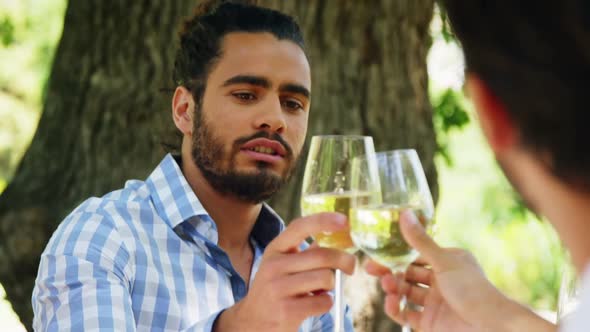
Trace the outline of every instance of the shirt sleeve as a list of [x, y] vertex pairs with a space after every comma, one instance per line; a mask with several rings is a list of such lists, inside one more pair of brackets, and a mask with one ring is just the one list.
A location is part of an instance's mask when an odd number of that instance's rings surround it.
[[183, 332], [213, 332], [213, 328], [216, 321], [224, 310], [226, 310], [227, 309], [223, 309], [198, 322], [193, 326], [182, 331]]
[[582, 282], [580, 290], [576, 298], [571, 300], [575, 303], [575, 309], [565, 316], [559, 319], [559, 332], [577, 332], [588, 331], [588, 327], [590, 326], [590, 264], [587, 265], [583, 274], [582, 275]]
[[[333, 332], [334, 318], [331, 311], [327, 313], [314, 319], [311, 331], [314, 332]], [[345, 308], [344, 319], [344, 330], [347, 332], [354, 332], [354, 328], [353, 325], [351, 312], [350, 308], [347, 304]]]
[[[94, 213], [82, 212], [67, 217], [54, 233], [42, 255], [39, 269], [32, 296], [32, 302], [34, 313], [33, 327], [35, 331], [136, 331], [136, 319], [133, 309], [136, 304], [132, 303], [133, 267], [135, 263], [110, 217]], [[210, 332], [223, 309], [211, 315], [205, 317], [182, 331], [189, 332]]]
[[34, 317], [33, 327], [37, 331], [100, 331], [104, 330], [127, 331], [136, 331], [130, 293], [131, 286], [130, 275], [131, 258], [111, 220], [107, 217], [95, 213], [81, 212], [69, 216], [58, 228], [50, 240], [42, 256], [32, 298]]

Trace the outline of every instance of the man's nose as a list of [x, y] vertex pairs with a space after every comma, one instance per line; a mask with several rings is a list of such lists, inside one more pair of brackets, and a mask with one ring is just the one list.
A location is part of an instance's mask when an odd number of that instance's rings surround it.
[[273, 98], [273, 99], [262, 105], [254, 120], [254, 125], [256, 130], [262, 130], [269, 131], [273, 133], [283, 134], [287, 127], [285, 119], [285, 115], [279, 98]]

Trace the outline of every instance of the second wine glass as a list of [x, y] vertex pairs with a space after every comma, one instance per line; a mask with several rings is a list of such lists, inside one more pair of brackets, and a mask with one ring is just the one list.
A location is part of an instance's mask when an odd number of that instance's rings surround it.
[[[415, 150], [408, 149], [376, 153], [376, 165], [373, 160], [360, 157], [355, 159], [352, 172], [353, 176], [351, 188], [354, 192], [357, 185], [364, 186], [368, 182], [378, 182], [380, 195], [369, 196], [369, 200], [363, 200], [353, 199], [351, 203], [352, 208], [350, 213], [351, 235], [355, 245], [375, 261], [387, 267], [394, 273], [404, 273], [408, 266], [418, 257], [419, 253], [407, 244], [402, 235], [399, 222], [402, 212], [406, 210], [411, 210], [425, 228], [431, 229], [434, 212], [434, 206], [430, 191], [421, 163]], [[406, 296], [402, 295], [400, 306], [400, 311], [405, 310], [406, 304]], [[368, 181], [365, 176], [376, 176], [375, 180]], [[403, 330], [410, 330], [407, 326]]]
[[[351, 187], [351, 165], [353, 158], [361, 156], [370, 160], [375, 157], [373, 141], [371, 137], [363, 136], [331, 135], [329, 136], [316, 136], [312, 137], [304, 174], [301, 201], [301, 211], [303, 216], [323, 212], [339, 212], [349, 217], [351, 200], [355, 199], [359, 201], [368, 200], [369, 193], [362, 184], [358, 183], [353, 191]], [[319, 246], [342, 250], [352, 253], [356, 250], [348, 231], [343, 232], [315, 234], [314, 239]], [[334, 332], [344, 331], [344, 309], [342, 287], [342, 271], [335, 270], [335, 294], [333, 311], [334, 325]]]

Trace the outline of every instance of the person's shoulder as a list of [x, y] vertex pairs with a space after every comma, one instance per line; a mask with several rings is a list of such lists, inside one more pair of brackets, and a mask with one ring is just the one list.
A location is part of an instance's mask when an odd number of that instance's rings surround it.
[[132, 204], [138, 204], [149, 201], [150, 191], [147, 185], [144, 181], [136, 180], [128, 180], [125, 185], [124, 188], [112, 191], [100, 197], [91, 197], [79, 205], [73, 212], [85, 209], [94, 211], [98, 208], [103, 208], [109, 204], [123, 205]]
[[43, 254], [61, 255], [59, 254], [73, 255], [75, 251], [78, 251], [83, 243], [86, 248], [93, 243], [102, 241], [101, 239], [108, 238], [113, 239], [118, 231], [118, 227], [114, 223], [112, 215], [103, 208], [110, 202], [107, 199], [95, 197], [91, 197], [83, 202], [60, 223], [52, 235]]
[[130, 232], [130, 228], [134, 227], [143, 211], [152, 211], [151, 202], [148, 189], [143, 181], [132, 180], [127, 182], [125, 188], [113, 191], [101, 197], [90, 197], [77, 206], [59, 225], [53, 234], [46, 248], [46, 252], [51, 251], [60, 251], [68, 247], [72, 247], [84, 240], [89, 242], [96, 241], [100, 242], [106, 237], [123, 240]]
[[150, 191], [148, 187], [143, 181], [135, 180], [128, 180], [124, 188], [110, 192], [101, 197], [92, 197], [87, 199], [74, 209], [70, 215], [65, 220], [81, 215], [94, 215], [102, 219], [120, 219], [127, 220], [132, 219], [132, 215], [143, 208], [151, 209]]

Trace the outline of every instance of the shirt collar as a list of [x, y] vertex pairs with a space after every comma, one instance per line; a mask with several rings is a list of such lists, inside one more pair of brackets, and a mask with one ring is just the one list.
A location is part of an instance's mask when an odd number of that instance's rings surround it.
[[179, 166], [180, 160], [177, 161], [171, 154], [167, 154], [146, 181], [151, 193], [152, 200], [159, 216], [173, 229], [181, 223], [195, 216], [204, 215], [209, 215], [200, 202], [185, 178]]
[[[173, 229], [182, 223], [192, 219], [191, 223], [202, 236], [217, 244], [217, 229], [213, 221], [189, 185], [180, 168], [181, 160], [167, 154], [146, 181], [151, 193], [152, 200], [159, 216]], [[262, 208], [250, 235], [263, 249], [285, 228], [284, 223], [275, 211], [264, 202]]]
[[271, 241], [283, 231], [285, 227], [283, 220], [279, 216], [271, 207], [264, 203], [260, 213], [254, 226], [252, 230], [251, 235], [257, 242], [262, 248], [266, 248], [270, 241]]

